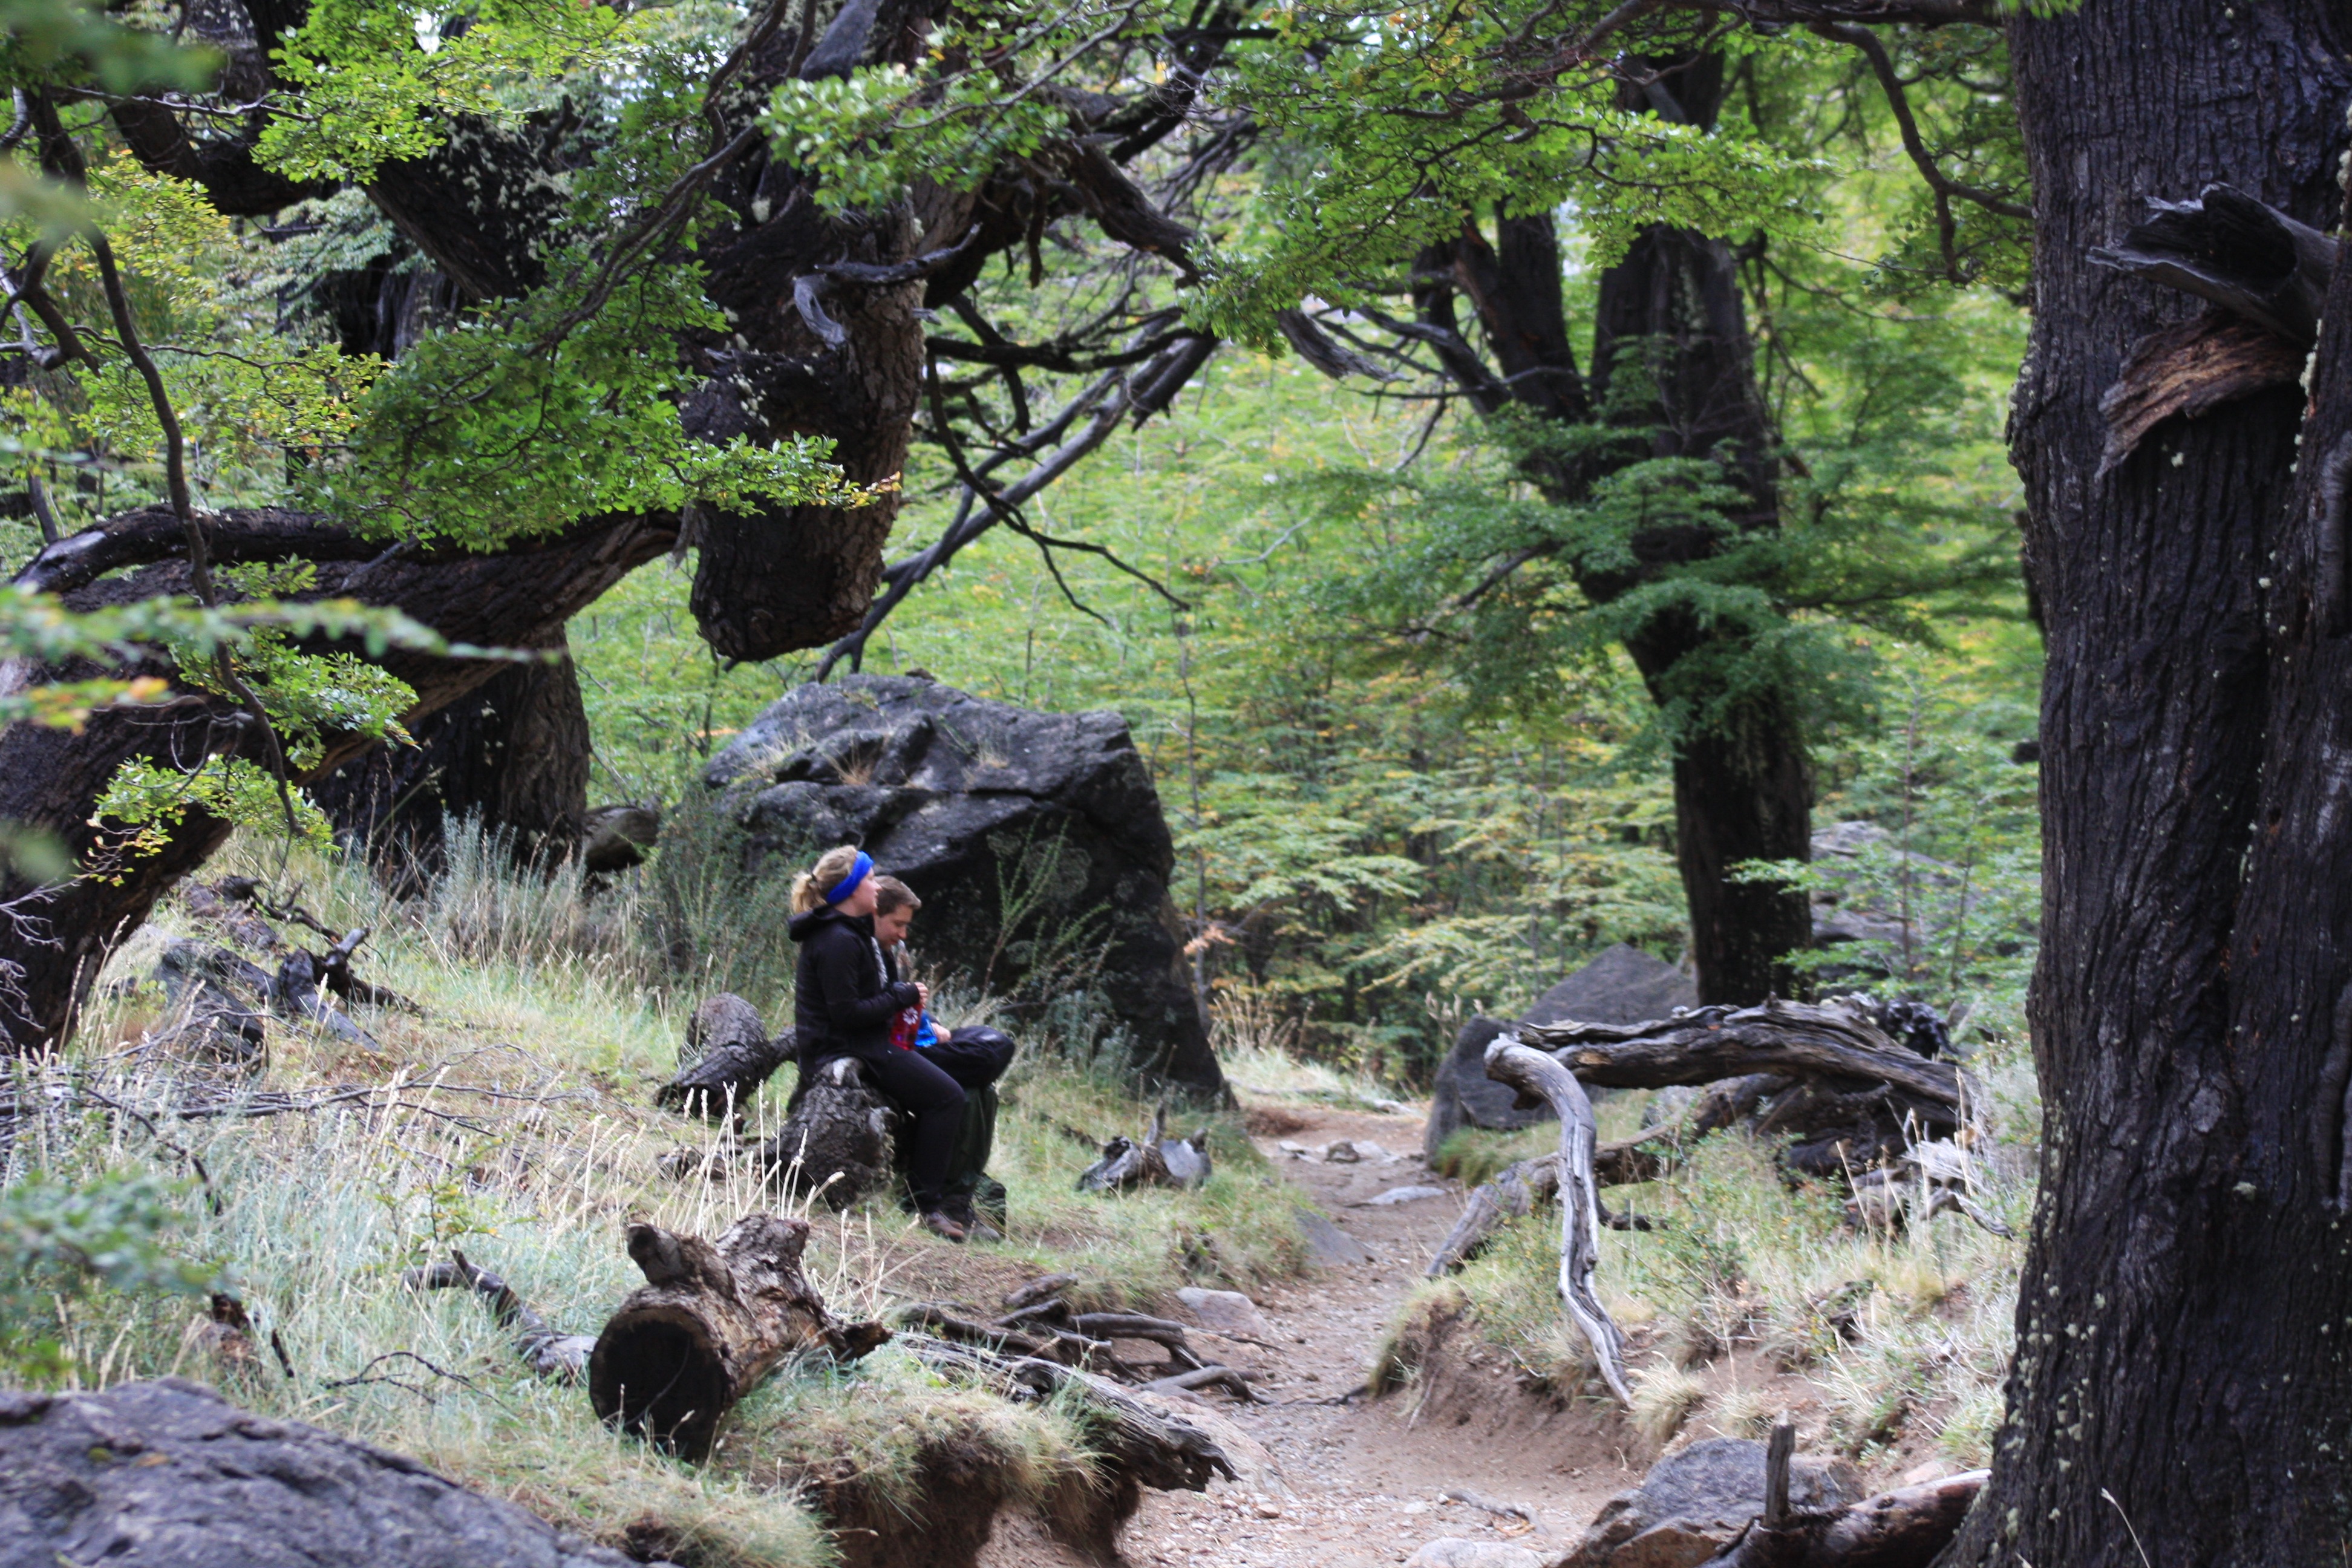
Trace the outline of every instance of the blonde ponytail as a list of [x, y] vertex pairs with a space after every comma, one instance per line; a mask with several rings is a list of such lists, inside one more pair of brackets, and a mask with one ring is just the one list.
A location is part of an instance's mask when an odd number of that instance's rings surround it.
[[791, 900], [794, 915], [806, 913], [824, 906], [824, 892], [845, 879], [855, 867], [860, 851], [855, 846], [842, 846], [829, 850], [817, 859], [811, 870], [799, 875], [793, 883]]

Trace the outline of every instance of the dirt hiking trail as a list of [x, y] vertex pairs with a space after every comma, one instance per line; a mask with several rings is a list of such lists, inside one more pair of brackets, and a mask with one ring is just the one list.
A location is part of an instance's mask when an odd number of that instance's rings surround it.
[[[1391, 1568], [1435, 1537], [1512, 1542], [1550, 1558], [1575, 1541], [1603, 1501], [1638, 1480], [1643, 1464], [1621, 1417], [1582, 1401], [1567, 1407], [1528, 1389], [1502, 1352], [1461, 1336], [1443, 1376], [1373, 1401], [1360, 1393], [1377, 1342], [1463, 1206], [1459, 1184], [1430, 1174], [1420, 1159], [1423, 1125], [1418, 1114], [1374, 1115], [1293, 1105], [1275, 1119], [1296, 1126], [1254, 1141], [1370, 1258], [1325, 1267], [1255, 1296], [1276, 1349], [1211, 1339], [1233, 1363], [1258, 1373], [1270, 1405], [1244, 1405], [1220, 1395], [1185, 1396], [1187, 1412], [1212, 1412], [1255, 1441], [1260, 1473], [1214, 1484], [1209, 1493], [1149, 1493], [1119, 1544], [1131, 1564], [1214, 1564], [1245, 1568]], [[1339, 1140], [1376, 1142], [1397, 1158], [1343, 1163], [1292, 1156], [1281, 1143], [1323, 1146]], [[1368, 1202], [1386, 1192], [1415, 1186], [1444, 1188], [1444, 1194], [1385, 1205]], [[1528, 1510], [1537, 1523], [1444, 1497], [1449, 1490]]]

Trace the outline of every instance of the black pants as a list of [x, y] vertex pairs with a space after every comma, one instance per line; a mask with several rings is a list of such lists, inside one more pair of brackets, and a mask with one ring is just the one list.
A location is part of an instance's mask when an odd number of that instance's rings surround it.
[[949, 1165], [965, 1107], [965, 1091], [954, 1077], [917, 1052], [887, 1047], [875, 1053], [858, 1053], [857, 1059], [877, 1088], [902, 1109], [910, 1123], [901, 1141], [906, 1152], [908, 1184], [919, 1212], [937, 1210], [943, 1202]]
[[995, 1082], [1008, 1067], [1016, 1048], [1014, 1041], [999, 1031], [981, 1026], [953, 1029], [951, 1039], [920, 1051], [923, 1059], [940, 1068], [966, 1089], [977, 1089]]

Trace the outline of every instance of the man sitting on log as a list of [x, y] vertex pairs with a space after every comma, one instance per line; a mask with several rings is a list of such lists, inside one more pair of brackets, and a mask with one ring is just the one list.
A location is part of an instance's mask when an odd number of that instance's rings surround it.
[[854, 1057], [875, 1087], [906, 1112], [902, 1145], [909, 1186], [924, 1227], [951, 1241], [966, 1240], [967, 1229], [946, 1211], [946, 1179], [967, 1097], [954, 1077], [919, 1052], [893, 1046], [891, 1028], [903, 1011], [928, 1006], [929, 987], [898, 980], [876, 938], [877, 888], [872, 858], [846, 845], [828, 851], [794, 881], [789, 935], [800, 946], [795, 1002], [796, 1036], [804, 1076], [835, 1058]]
[[[914, 1051], [951, 1076], [966, 1091], [965, 1110], [949, 1164], [944, 1208], [950, 1217], [983, 1239], [999, 1238], [975, 1206], [975, 1195], [993, 1184], [985, 1174], [999, 1104], [995, 1085], [1015, 1055], [1016, 1043], [999, 1030], [972, 1025], [952, 1030], [936, 1022], [926, 1009], [902, 1011], [893, 1027], [893, 1043]], [[894, 983], [907, 969], [906, 936], [922, 900], [904, 883], [888, 876], [876, 877], [875, 931]]]

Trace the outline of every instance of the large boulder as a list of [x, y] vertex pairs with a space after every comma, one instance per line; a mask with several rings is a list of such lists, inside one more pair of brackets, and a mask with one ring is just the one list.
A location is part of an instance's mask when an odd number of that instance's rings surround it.
[[[1697, 1442], [1657, 1462], [1639, 1485], [1605, 1504], [1580, 1542], [1555, 1563], [1554, 1568], [1696, 1568], [1736, 1537], [1763, 1510], [1767, 1457], [1764, 1445], [1746, 1438], [1717, 1437]], [[1790, 1503], [1798, 1511], [1826, 1511], [1859, 1502], [1867, 1492], [1858, 1472], [1844, 1460], [1798, 1456], [1790, 1468]]]
[[1118, 714], [1055, 714], [976, 698], [925, 679], [854, 675], [829, 684], [802, 686], [769, 708], [708, 765], [705, 783], [746, 795], [745, 816], [758, 850], [794, 864], [830, 844], [857, 843], [925, 900], [914, 940], [923, 960], [1007, 993], [1026, 980], [1047, 989], [1090, 983], [1127, 1036], [1131, 1062], [1153, 1077], [1217, 1093], [1223, 1083], [1182, 958], [1184, 932], [1169, 894], [1173, 846], [1149, 770]]
[[[1669, 1016], [1676, 1007], [1696, 1007], [1698, 1002], [1695, 984], [1678, 969], [1630, 946], [1619, 944], [1604, 951], [1580, 969], [1544, 992], [1517, 1022], [1537, 1024], [1576, 1022], [1631, 1025]], [[1512, 1024], [1480, 1016], [1465, 1024], [1451, 1052], [1438, 1068], [1424, 1139], [1424, 1155], [1433, 1160], [1444, 1140], [1462, 1126], [1508, 1131], [1552, 1118], [1549, 1108], [1515, 1109], [1516, 1091], [1485, 1075], [1485, 1053], [1488, 1044]]]
[[304, 1425], [248, 1413], [201, 1384], [166, 1377], [96, 1393], [43, 1394], [0, 1389], [0, 1568], [51, 1568], [58, 1563], [107, 1563], [115, 1568], [313, 1568], [326, 1563], [370, 1564], [372, 1568], [626, 1568], [627, 1557], [563, 1532], [510, 1503], [467, 1490], [408, 1458]]

